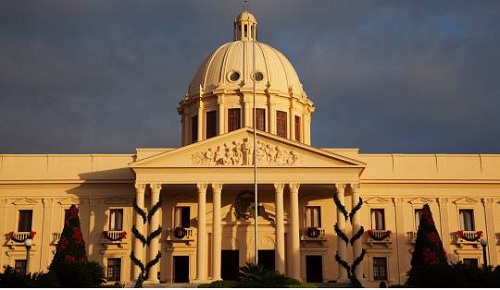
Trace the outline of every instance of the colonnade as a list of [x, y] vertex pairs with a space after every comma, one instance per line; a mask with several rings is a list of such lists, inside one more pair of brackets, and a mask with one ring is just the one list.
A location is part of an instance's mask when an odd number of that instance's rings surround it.
[[[196, 243], [196, 281], [202, 282], [221, 279], [221, 253], [222, 235], [221, 212], [221, 199], [223, 184], [219, 183], [198, 183], [197, 187], [198, 195], [198, 225]], [[285, 259], [289, 259], [289, 271], [288, 276], [301, 280], [300, 227], [299, 220], [299, 193], [300, 183], [274, 183], [276, 212], [275, 231], [275, 260], [276, 270], [281, 273], [286, 273]], [[208, 277], [208, 241], [206, 216], [207, 212], [207, 193], [209, 185], [212, 190], [213, 209], [212, 238], [212, 277]], [[289, 219], [290, 247], [288, 257], [285, 252], [284, 191], [288, 187], [290, 206]], [[144, 210], [146, 184], [136, 184], [136, 203], [138, 207]], [[156, 204], [159, 200], [161, 188], [161, 184], [150, 184], [151, 192], [151, 205]], [[149, 248], [149, 256], [152, 260], [157, 254], [159, 247], [159, 235], [150, 241]], [[345, 242], [337, 237], [337, 246], [340, 258], [347, 260], [347, 251]], [[348, 184], [335, 184], [337, 196], [341, 203], [345, 203], [345, 190]], [[148, 231], [145, 227], [141, 216], [136, 213], [135, 220], [135, 226], [139, 233], [144, 234]], [[352, 196], [352, 204], [357, 204], [359, 200], [359, 184], [350, 184]], [[143, 244], [139, 239], [135, 239], [134, 250], [136, 257], [144, 257]], [[150, 234], [159, 227], [159, 215], [152, 215], [149, 225]], [[353, 260], [361, 254], [362, 249], [361, 238], [353, 244]], [[343, 214], [337, 208], [337, 219], [339, 228], [345, 232], [346, 226]], [[352, 220], [352, 232], [357, 232], [360, 227], [359, 216], [355, 215]], [[343, 267], [339, 266], [338, 271], [339, 281], [347, 280], [347, 273]], [[159, 283], [157, 275], [149, 275], [147, 281], [153, 283]], [[158, 263], [150, 267], [150, 273], [158, 273]], [[140, 274], [140, 268], [135, 266], [133, 275], [136, 279]], [[360, 278], [361, 266], [355, 275]]]

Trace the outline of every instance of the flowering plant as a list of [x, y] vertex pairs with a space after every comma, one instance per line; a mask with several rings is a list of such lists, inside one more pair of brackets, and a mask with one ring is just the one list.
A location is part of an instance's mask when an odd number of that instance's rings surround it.
[[120, 232], [119, 235], [115, 236], [109, 235], [111, 234], [107, 231], [103, 231], [102, 233], [104, 238], [105, 238], [111, 241], [121, 241], [121, 240], [126, 238], [127, 236], [127, 232], [125, 231]]
[[459, 238], [467, 241], [472, 242], [478, 241], [481, 237], [483, 233], [482, 231], [477, 231], [474, 236], [475, 237], [470, 238], [466, 235], [465, 234], [463, 230], [461, 230], [457, 232]]
[[185, 237], [187, 233], [186, 229], [185, 229], [181, 226], [179, 226], [174, 229], [174, 236], [177, 238], [183, 238]]
[[319, 229], [315, 227], [309, 227], [307, 231], [307, 236], [311, 238], [315, 238], [319, 237], [320, 233]]
[[368, 230], [367, 233], [370, 238], [376, 241], [382, 241], [389, 238], [392, 232], [390, 230], [386, 230], [380, 235], [374, 234], [376, 233], [372, 230]]
[[22, 239], [20, 239], [16, 238], [16, 236], [15, 232], [12, 231], [8, 233], [8, 238], [13, 241], [17, 243], [23, 243], [28, 239], [33, 239], [35, 237], [36, 233], [35, 231], [30, 231], [30, 232], [28, 236]]

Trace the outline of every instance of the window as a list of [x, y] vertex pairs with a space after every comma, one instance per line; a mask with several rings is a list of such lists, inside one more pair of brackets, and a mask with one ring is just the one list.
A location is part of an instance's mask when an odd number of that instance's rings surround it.
[[287, 113], [282, 111], [277, 111], [276, 114], [276, 127], [277, 125], [276, 131], [278, 136], [286, 138], [287, 136]]
[[295, 140], [297, 141], [301, 141], [301, 117], [299, 116], [295, 116], [294, 120], [295, 122]]
[[478, 259], [474, 258], [464, 258], [463, 260], [463, 264], [467, 266], [469, 266], [478, 267], [479, 263], [478, 265]]
[[196, 115], [191, 118], [191, 143], [193, 143], [197, 142], [198, 138], [198, 116]]
[[123, 228], [123, 209], [110, 209], [109, 229], [111, 231], [121, 231]]
[[423, 210], [421, 209], [415, 209], [415, 230], [418, 231], [420, 222], [422, 215]]
[[107, 261], [107, 277], [106, 277], [108, 281], [120, 281], [121, 267], [121, 258], [109, 258]]
[[26, 270], [27, 265], [27, 261], [25, 260], [15, 260], [15, 264], [14, 269], [16, 274], [17, 273], [23, 275], [25, 275], [27, 272], [27, 268]]
[[217, 111], [211, 111], [206, 113], [206, 138], [208, 138], [215, 137], [217, 134]]
[[32, 229], [32, 221], [33, 211], [31, 210], [19, 210], [19, 215], [18, 232], [30, 232]]
[[265, 119], [266, 121], [265, 114], [265, 109], [261, 108], [256, 108], [256, 122], [257, 120], [256, 129], [258, 130], [265, 131], [266, 125]]
[[460, 220], [460, 224], [461, 230], [468, 231], [473, 231], [475, 230], [474, 219], [474, 213], [472, 209], [460, 209], [459, 212]]
[[321, 213], [320, 206], [306, 206], [304, 210], [304, 212], [305, 218], [304, 216], [305, 227], [312, 227], [321, 228]]
[[238, 108], [228, 109], [228, 132], [230, 132], [238, 129], [241, 128], [241, 110]]
[[174, 227], [176, 227], [180, 226], [184, 228], [189, 228], [190, 226], [190, 219], [191, 221], [190, 212], [190, 207], [186, 206], [182, 206], [180, 207], [176, 207], [175, 210], [174, 223]]
[[372, 209], [371, 211], [371, 215], [372, 229], [377, 230], [385, 230], [385, 218], [384, 209]]
[[373, 260], [373, 270], [374, 280], [387, 280], [387, 259], [384, 257], [374, 257]]

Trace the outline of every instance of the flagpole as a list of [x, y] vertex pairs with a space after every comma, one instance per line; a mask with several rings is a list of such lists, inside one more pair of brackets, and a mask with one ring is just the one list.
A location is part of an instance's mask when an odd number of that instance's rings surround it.
[[253, 41], [252, 45], [253, 55], [252, 63], [253, 85], [253, 136], [254, 141], [253, 147], [254, 179], [254, 214], [255, 218], [254, 233], [255, 257], [255, 264], [258, 265], [258, 196], [257, 173], [257, 141], [256, 126], [257, 122], [256, 111], [256, 96], [255, 63], [255, 36], [256, 29], [257, 28], [253, 27], [253, 31], [250, 32]]

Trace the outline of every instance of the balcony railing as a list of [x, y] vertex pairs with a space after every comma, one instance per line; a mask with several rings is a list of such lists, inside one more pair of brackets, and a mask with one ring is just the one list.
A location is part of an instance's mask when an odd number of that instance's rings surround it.
[[325, 230], [322, 228], [312, 227], [309, 227], [301, 229], [301, 241], [302, 243], [309, 242], [322, 242], [326, 241], [326, 239]]
[[[15, 232], [11, 231], [6, 235], [7, 237], [7, 245], [12, 248], [18, 245], [24, 245], [24, 244], [27, 239], [32, 239], [33, 241], [36, 234], [36, 232], [35, 231], [23, 232]], [[33, 242], [33, 246], [35, 244], [34, 240]]]
[[389, 230], [372, 230], [374, 229], [366, 231], [367, 238], [367, 242], [371, 245], [376, 244], [383, 244], [388, 245], [392, 243], [392, 240], [391, 235], [393, 233]]
[[102, 236], [103, 234], [103, 238], [102, 243], [124, 243], [127, 237], [127, 232], [125, 231], [103, 231]]
[[180, 227], [177, 227], [173, 228], [169, 228], [164, 231], [165, 240], [170, 243], [179, 243], [179, 242], [188, 244], [194, 240], [193, 230], [189, 228]]
[[414, 231], [406, 233], [408, 234], [408, 239], [410, 243], [414, 244], [416, 243], [417, 235], [417, 231]]
[[58, 244], [61, 237], [61, 232], [55, 232], [53, 233], [52, 234], [52, 242], [50, 242], [54, 245], [57, 245]]
[[460, 245], [463, 244], [470, 244], [475, 245], [480, 244], [480, 239], [483, 235], [483, 231], [468, 231], [460, 230], [456, 232], [456, 243]]

